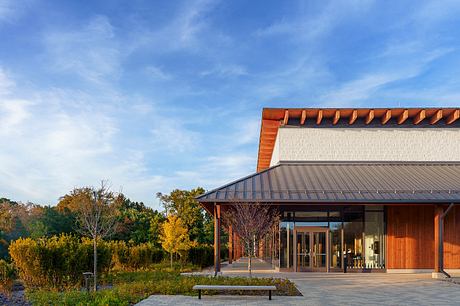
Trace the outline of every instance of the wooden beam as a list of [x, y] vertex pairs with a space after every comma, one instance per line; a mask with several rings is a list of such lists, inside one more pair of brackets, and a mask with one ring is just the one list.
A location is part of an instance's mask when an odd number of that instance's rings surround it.
[[317, 125], [321, 124], [321, 123], [323, 116], [323, 110], [319, 110], [318, 113], [317, 117], [316, 124], [319, 124]]
[[287, 110], [285, 110], [283, 122], [283, 125], [287, 125], [289, 118], [289, 111]]
[[302, 110], [300, 124], [303, 125], [304, 125], [307, 115], [306, 110]]
[[398, 121], [397, 122], [399, 125], [402, 124], [408, 119], [409, 112], [406, 108], [406, 111], [405, 109], [398, 118]]
[[458, 109], [456, 110], [450, 115], [449, 116], [446, 120], [446, 124], [448, 124], [448, 125], [453, 123], [460, 118], [460, 110]]
[[221, 213], [221, 209], [220, 205], [215, 204], [214, 207], [214, 266], [215, 274], [216, 276], [219, 271], [220, 273], [220, 252], [221, 248], [220, 237]]
[[383, 117], [382, 115], [382, 121], [381, 121], [384, 126], [390, 119], [391, 119], [392, 115], [391, 109], [387, 109], [385, 113]]
[[442, 266], [441, 262], [442, 262], [441, 256], [443, 256], [444, 255], [440, 254], [440, 250], [442, 250], [441, 244], [443, 243], [442, 234], [442, 228], [441, 217], [443, 213], [443, 208], [439, 205], [435, 205], [434, 220], [434, 271], [439, 273], [440, 271], [441, 273]]
[[442, 119], [443, 115], [443, 111], [444, 110], [440, 109], [430, 118], [430, 122], [428, 122], [432, 125], [435, 124], [440, 120]]
[[358, 114], [358, 112], [355, 108], [352, 113], [349, 120], [349, 124], [351, 125], [357, 120]]
[[366, 117], [365, 122], [366, 125], [371, 123], [374, 118], [374, 110], [371, 109]]
[[415, 117], [413, 122], [416, 126], [418, 124], [426, 118], [426, 112], [423, 108]]
[[336, 110], [336, 111], [333, 118], [333, 123], [335, 126], [338, 122], [340, 118], [340, 110]]

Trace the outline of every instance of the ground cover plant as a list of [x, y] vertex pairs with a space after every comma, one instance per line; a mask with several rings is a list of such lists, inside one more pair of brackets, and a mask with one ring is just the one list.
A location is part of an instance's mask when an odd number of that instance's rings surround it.
[[[284, 279], [262, 278], [228, 277], [186, 276], [180, 274], [180, 269], [172, 270], [159, 267], [154, 271], [120, 272], [110, 274], [101, 281], [111, 288], [88, 293], [76, 290], [61, 292], [57, 292], [42, 290], [29, 290], [27, 293], [28, 300], [37, 305], [132, 305], [154, 294], [173, 295], [186, 295], [194, 296], [198, 293], [192, 289], [194, 285], [199, 284], [228, 285], [275, 285], [278, 290], [272, 294], [277, 295], [289, 295], [291, 296], [300, 295], [300, 293], [292, 282]], [[258, 291], [246, 291], [242, 292], [238, 291], [224, 293], [228, 294], [265, 295], [266, 293]], [[205, 292], [205, 294], [220, 294], [215, 291]], [[184, 269], [189, 270], [194, 266], [189, 266]]]

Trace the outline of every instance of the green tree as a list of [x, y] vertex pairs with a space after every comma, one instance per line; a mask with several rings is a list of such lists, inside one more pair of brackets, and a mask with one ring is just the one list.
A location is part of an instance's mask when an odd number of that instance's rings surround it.
[[146, 206], [141, 202], [133, 202], [126, 198], [125, 197], [120, 208], [120, 213], [118, 219], [119, 226], [113, 239], [123, 240], [127, 242], [132, 242], [137, 244], [152, 241], [150, 235], [151, 221], [157, 216], [161, 214], [158, 211]]
[[153, 216], [153, 217], [150, 221], [150, 225], [149, 232], [150, 242], [155, 246], [160, 246], [161, 244], [160, 235], [161, 237], [161, 231], [164, 221], [165, 223], [165, 218], [162, 214], [158, 213]]
[[189, 191], [187, 190], [181, 190], [177, 189], [168, 194], [157, 193], [157, 196], [164, 207], [167, 215], [173, 214], [179, 217], [188, 230], [190, 240], [193, 240], [202, 243], [206, 241], [204, 226], [204, 217], [205, 211], [198, 203], [195, 198], [205, 192], [203, 188], [199, 187]]

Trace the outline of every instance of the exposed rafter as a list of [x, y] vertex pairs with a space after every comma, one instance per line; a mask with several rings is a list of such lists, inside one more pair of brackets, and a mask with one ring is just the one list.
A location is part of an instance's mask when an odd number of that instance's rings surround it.
[[410, 108], [406, 109], [396, 108], [375, 108], [371, 109], [367, 108], [294, 108], [264, 108], [261, 127], [257, 169], [260, 171], [269, 167], [276, 139], [280, 126], [284, 126], [288, 124], [305, 126], [307, 123], [327, 126], [335, 124], [335, 126], [350, 125], [355, 125], [362, 122], [374, 126], [384, 126], [394, 122], [395, 123], [415, 126], [424, 123], [442, 127], [447, 124], [455, 127], [460, 126], [460, 108]]
[[319, 124], [317, 125], [321, 124], [321, 123], [323, 116], [323, 110], [319, 110], [317, 116], [316, 124]]
[[289, 110], [285, 110], [284, 115], [283, 121], [283, 125], [287, 125], [289, 120]]
[[386, 110], [384, 115], [382, 117], [382, 121], [381, 119], [382, 124], [386, 124], [391, 118], [392, 117], [392, 113], [391, 109], [387, 109], [389, 110]]
[[443, 118], [443, 110], [441, 109], [439, 109], [430, 119], [429, 123], [432, 125], [437, 123], [437, 122]]
[[302, 110], [300, 122], [301, 125], [304, 125], [305, 121], [307, 117], [307, 113], [306, 110]]
[[408, 118], [409, 114], [409, 112], [406, 108], [406, 110], [404, 110], [398, 118], [398, 121], [397, 122], [399, 125], [404, 123]]
[[453, 123], [460, 118], [460, 110], [458, 109], [456, 110], [450, 115], [449, 116], [446, 120], [446, 124], [448, 124], [448, 125]]
[[336, 125], [340, 119], [340, 110], [336, 110], [333, 118], [333, 124]]
[[357, 120], [358, 116], [358, 112], [355, 108], [352, 113], [349, 120], [349, 124], [351, 125]]
[[418, 124], [426, 118], [426, 111], [423, 109], [414, 117], [414, 121], [413, 121], [416, 126]]
[[371, 123], [374, 118], [374, 110], [371, 109], [367, 115], [365, 120], [365, 124], [367, 124], [367, 125]]

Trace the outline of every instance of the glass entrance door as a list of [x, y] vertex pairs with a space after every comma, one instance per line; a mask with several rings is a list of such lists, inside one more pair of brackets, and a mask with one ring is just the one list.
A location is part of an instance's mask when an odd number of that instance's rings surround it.
[[294, 256], [295, 260], [294, 266], [296, 271], [300, 272], [305, 271], [327, 271], [329, 254], [328, 239], [328, 229], [324, 228], [316, 228], [300, 227], [295, 229], [295, 252]]
[[296, 235], [297, 242], [296, 243], [296, 251], [297, 267], [297, 271], [307, 271], [311, 268], [310, 243], [310, 233], [306, 232], [297, 232]]

